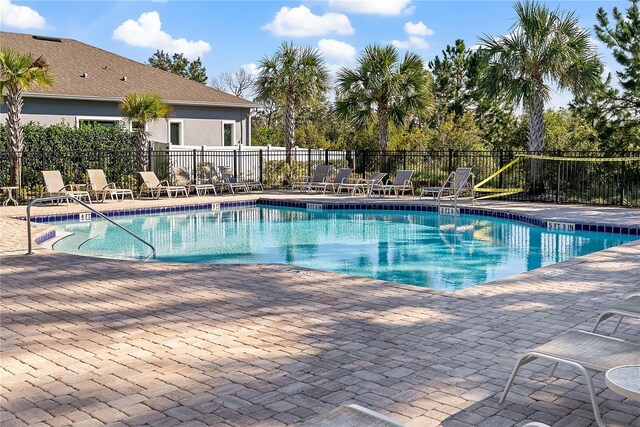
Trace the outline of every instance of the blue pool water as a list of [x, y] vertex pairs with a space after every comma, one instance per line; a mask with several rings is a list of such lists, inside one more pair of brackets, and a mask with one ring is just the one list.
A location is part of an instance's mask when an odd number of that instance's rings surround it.
[[[516, 274], [631, 241], [634, 237], [614, 234], [583, 232], [558, 232], [504, 220], [466, 215], [451, 216], [434, 213], [403, 213], [387, 211], [312, 211], [278, 208], [257, 208], [124, 217], [113, 219], [156, 246], [159, 261], [194, 263], [281, 263], [446, 290], [456, 290]], [[120, 258], [140, 258], [148, 255], [150, 249], [104, 220], [94, 219], [90, 222], [60, 223], [60, 227], [73, 234], [55, 243], [53, 249], [66, 252]]]

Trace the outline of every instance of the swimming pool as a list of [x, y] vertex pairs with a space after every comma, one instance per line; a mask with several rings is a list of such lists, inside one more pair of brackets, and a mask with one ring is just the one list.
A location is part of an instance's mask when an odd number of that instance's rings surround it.
[[[636, 236], [590, 232], [561, 232], [505, 220], [469, 215], [449, 216], [431, 212], [363, 211], [324, 211], [271, 207], [249, 207], [251, 208], [118, 217], [112, 219], [157, 246], [157, 261], [193, 263], [229, 263], [236, 264], [279, 263], [452, 291], [487, 282], [635, 240]], [[52, 249], [65, 252], [114, 258], [137, 258], [149, 254], [149, 249], [104, 220], [94, 218], [91, 222], [64, 222], [57, 224], [66, 233], [73, 233], [54, 244]]]

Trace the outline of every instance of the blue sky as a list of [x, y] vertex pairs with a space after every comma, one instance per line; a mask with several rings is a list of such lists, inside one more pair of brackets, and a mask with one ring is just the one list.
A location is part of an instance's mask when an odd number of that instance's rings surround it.
[[[409, 49], [420, 54], [428, 62], [445, 47], [461, 37], [469, 47], [476, 44], [481, 34], [504, 35], [514, 21], [513, 3], [509, 1], [428, 1], [405, 0], [243, 1], [34, 1], [0, 0], [0, 26], [2, 30], [72, 38], [144, 62], [158, 49], [182, 51], [191, 56], [201, 56], [209, 77], [244, 66], [250, 69], [264, 56], [272, 54], [283, 41], [316, 47], [322, 51], [331, 69], [353, 65], [357, 55], [364, 46], [371, 43], [394, 43], [401, 50]], [[624, 1], [557, 1], [547, 3], [550, 7], [576, 11], [584, 27], [592, 31], [597, 8], [602, 5], [608, 12], [615, 6], [624, 10], [628, 3]], [[616, 70], [616, 65], [606, 47], [596, 43], [608, 70]], [[555, 96], [552, 106], [565, 105], [571, 95], [560, 93]]]

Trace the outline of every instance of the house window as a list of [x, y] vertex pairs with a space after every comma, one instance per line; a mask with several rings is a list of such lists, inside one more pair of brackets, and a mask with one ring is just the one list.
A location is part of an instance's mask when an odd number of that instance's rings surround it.
[[180, 145], [182, 144], [181, 137], [181, 123], [179, 122], [170, 122], [170, 136], [169, 134], [171, 146], [172, 145]]
[[222, 132], [222, 136], [223, 146], [232, 146], [235, 144], [234, 137], [234, 131], [235, 123], [233, 122], [223, 122]]
[[80, 119], [78, 122], [80, 127], [85, 126], [95, 126], [112, 127], [116, 127], [120, 125], [120, 121], [118, 120], [100, 120], [84, 119]]

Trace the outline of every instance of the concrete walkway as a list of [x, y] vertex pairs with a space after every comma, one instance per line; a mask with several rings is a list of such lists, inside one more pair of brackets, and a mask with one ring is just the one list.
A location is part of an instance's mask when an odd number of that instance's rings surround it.
[[[584, 383], [573, 370], [559, 369], [558, 378], [548, 378], [549, 364], [533, 363], [522, 369], [506, 405], [496, 403], [518, 353], [570, 328], [590, 329], [601, 308], [640, 288], [640, 241], [451, 294], [370, 279], [270, 265], [189, 265], [100, 260], [39, 250], [34, 256], [23, 256], [25, 224], [7, 217], [24, 214], [24, 207], [0, 209], [1, 287], [1, 316], [0, 421], [3, 425], [173, 425], [268, 426], [293, 425], [342, 404], [355, 403], [391, 416], [411, 426], [512, 426], [535, 420], [561, 426], [590, 426], [594, 421]], [[612, 426], [640, 426], [640, 406], [607, 390], [601, 374], [595, 380], [605, 421]], [[637, 216], [638, 210], [589, 208], [581, 214], [598, 217]], [[625, 321], [617, 336], [640, 343], [640, 321]], [[575, 214], [554, 206], [513, 205], [509, 209], [539, 210], [558, 216]], [[73, 209], [62, 206], [39, 208], [43, 212]], [[130, 209], [126, 202], [102, 205]], [[149, 203], [185, 203], [184, 199]], [[49, 226], [37, 224], [39, 232]]]

